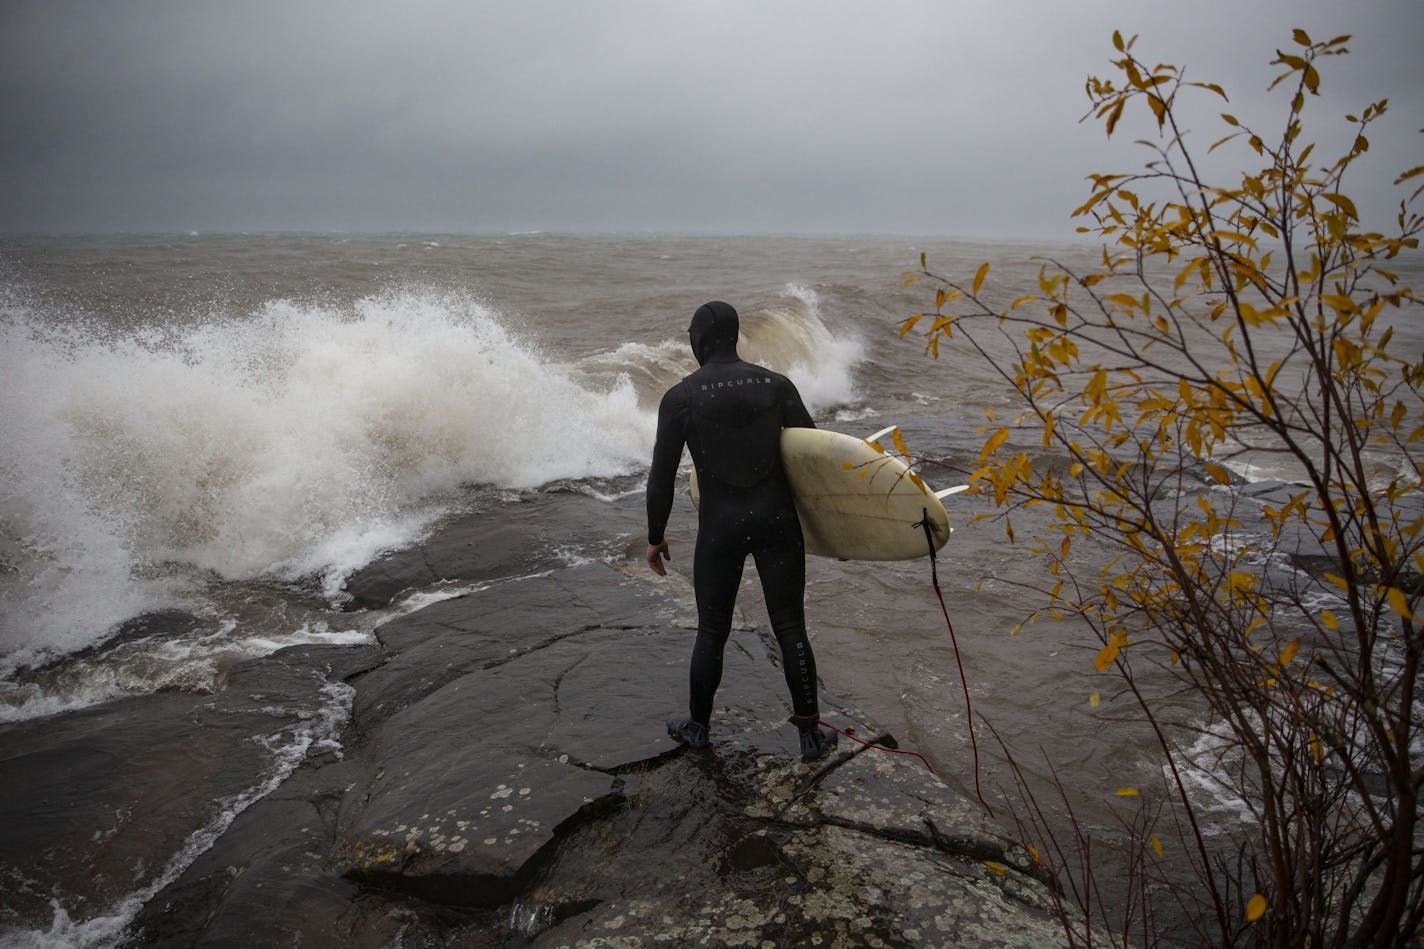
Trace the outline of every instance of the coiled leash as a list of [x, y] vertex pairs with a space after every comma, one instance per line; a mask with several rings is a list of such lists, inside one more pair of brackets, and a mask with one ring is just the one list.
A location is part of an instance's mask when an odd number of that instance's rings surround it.
[[985, 799], [980, 788], [980, 768], [978, 750], [974, 730], [971, 701], [956, 636], [947, 609], [937, 575], [936, 549], [930, 520], [927, 509], [922, 509], [923, 519], [915, 525], [922, 528], [926, 537], [931, 565], [932, 583], [940, 604], [953, 647], [958, 668], [966, 707], [966, 717], [973, 755], [975, 792], [978, 799], [991, 818], [995, 815]]

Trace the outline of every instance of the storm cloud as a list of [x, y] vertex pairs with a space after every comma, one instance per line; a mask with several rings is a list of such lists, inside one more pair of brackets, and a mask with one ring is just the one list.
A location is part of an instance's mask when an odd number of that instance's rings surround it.
[[1193, 135], [1202, 150], [1220, 135], [1220, 110], [1277, 129], [1283, 109], [1266, 98], [1271, 59], [1299, 25], [1318, 38], [1353, 33], [1352, 54], [1323, 66], [1324, 94], [1306, 112], [1328, 140], [1347, 114], [1387, 96], [1391, 105], [1354, 192], [1374, 216], [1398, 203], [1389, 181], [1424, 158], [1418, 131], [1424, 124], [1424, 7], [1414, 0], [1346, 5], [1334, 0], [1166, 3], [790, 2], [376, 2], [8, 2], [0, 6], [0, 228], [8, 232], [326, 230], [930, 233], [985, 237], [1065, 237], [1090, 171], [1133, 170], [1146, 158], [1126, 128], [1110, 142], [1095, 123], [1082, 123], [1085, 76], [1109, 72], [1112, 30], [1141, 34], [1136, 51], [1147, 60], [1187, 63], [1190, 78], [1221, 83], [1233, 100], [1195, 105]]

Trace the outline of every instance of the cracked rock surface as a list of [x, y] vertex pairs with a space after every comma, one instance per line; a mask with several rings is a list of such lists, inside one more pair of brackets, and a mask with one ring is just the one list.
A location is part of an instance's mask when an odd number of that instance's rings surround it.
[[[593, 554], [574, 567], [497, 512], [460, 517], [416, 548], [391, 553], [350, 580], [351, 606], [396, 616], [377, 628], [377, 646], [298, 646], [238, 665], [217, 694], [161, 693], [0, 728], [8, 781], [0, 781], [0, 924], [43, 933], [62, 904], [77, 928], [127, 919], [122, 940], [141, 946], [467, 947], [648, 946], [1057, 946], [1066, 943], [1031, 860], [949, 775], [941, 782], [918, 760], [843, 740], [834, 757], [802, 764], [774, 644], [761, 629], [737, 629], [728, 645], [708, 750], [684, 750], [667, 738], [663, 722], [684, 712], [695, 615], [685, 579], [652, 577], [641, 564], [642, 497], [602, 505], [596, 521], [583, 514], [538, 523], [597, 524], [591, 535], [558, 537]], [[822, 692], [823, 716], [867, 741], [894, 745], [856, 710], [834, 700], [834, 683]], [[551, 491], [521, 500], [552, 514], [591, 502], [578, 493]], [[197, 619], [154, 614], [140, 634]]]
[[[1065, 941], [1031, 861], [975, 803], [933, 776], [920, 761], [845, 741], [828, 761], [801, 762], [770, 640], [759, 629], [738, 630], [729, 644], [709, 750], [686, 751], [667, 738], [663, 722], [684, 703], [692, 630], [666, 620], [678, 612], [665, 588], [603, 563], [559, 569], [428, 606], [380, 628], [381, 660], [348, 680], [355, 691], [343, 758], [310, 759], [281, 789], [244, 812], [217, 844], [149, 905], [139, 920], [143, 944], [417, 946], [869, 945], [1058, 946]], [[822, 704], [827, 720], [868, 740], [894, 742], [828, 694]]]

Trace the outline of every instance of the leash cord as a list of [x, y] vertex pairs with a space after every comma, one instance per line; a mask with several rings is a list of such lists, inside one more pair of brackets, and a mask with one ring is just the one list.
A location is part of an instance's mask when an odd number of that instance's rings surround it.
[[853, 742], [868, 748], [894, 754], [909, 756], [919, 759], [931, 773], [938, 776], [929, 762], [922, 754], [914, 751], [896, 748], [876, 741], [866, 741], [824, 720], [819, 720], [818, 724], [831, 730]]
[[938, 578], [936, 553], [930, 520], [927, 509], [922, 509], [923, 519], [917, 526], [922, 527], [926, 537], [931, 565], [932, 582], [948, 629], [958, 668], [966, 707], [966, 718], [973, 756], [975, 792], [979, 801], [991, 818], [995, 815], [985, 799], [980, 788], [980, 770], [979, 755], [975, 735], [971, 701], [956, 635], [948, 613]]

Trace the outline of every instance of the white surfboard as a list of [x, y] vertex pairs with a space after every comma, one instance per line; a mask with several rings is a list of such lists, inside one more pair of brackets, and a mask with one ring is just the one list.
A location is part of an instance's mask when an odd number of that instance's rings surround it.
[[[930, 551], [921, 522], [928, 518], [936, 550], [946, 543], [951, 532], [946, 511], [939, 496], [910, 471], [901, 459], [878, 449], [867, 440], [822, 429], [792, 428], [783, 430], [781, 441], [782, 461], [794, 494], [808, 554], [854, 560], [902, 560], [924, 556]], [[700, 502], [695, 470], [691, 484], [694, 503]], [[941, 494], [957, 493], [955, 488]]]

